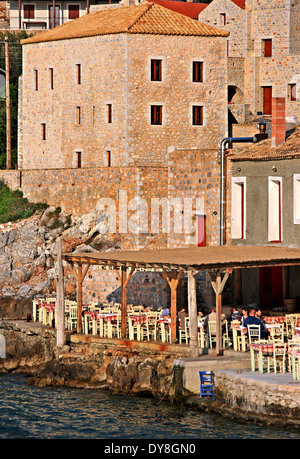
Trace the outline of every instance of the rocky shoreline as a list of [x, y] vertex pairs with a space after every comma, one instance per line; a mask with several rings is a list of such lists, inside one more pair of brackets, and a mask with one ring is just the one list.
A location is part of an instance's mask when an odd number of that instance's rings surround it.
[[[1, 320], [0, 325], [0, 334], [5, 336], [6, 344], [6, 358], [0, 358], [0, 373], [20, 373], [28, 375], [28, 384], [43, 387], [57, 387], [96, 388], [109, 391], [113, 394], [123, 394], [135, 396], [151, 397], [177, 404], [190, 409], [216, 414], [247, 423], [299, 430], [300, 416], [299, 401], [292, 406], [285, 394], [282, 400], [275, 388], [258, 387], [255, 395], [255, 384], [233, 378], [219, 371], [215, 371], [215, 399], [202, 399], [184, 388], [182, 369], [172, 363], [179, 355], [173, 355], [169, 352], [152, 353], [146, 350], [136, 351], [106, 344], [73, 343], [57, 348], [56, 343], [56, 333], [53, 329], [22, 321], [13, 321]], [[268, 401], [258, 402], [264, 393]], [[247, 399], [248, 392], [251, 399]]]

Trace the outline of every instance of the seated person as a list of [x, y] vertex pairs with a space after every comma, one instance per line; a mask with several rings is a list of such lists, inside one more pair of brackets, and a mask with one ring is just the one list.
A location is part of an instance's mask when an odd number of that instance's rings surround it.
[[230, 322], [234, 320], [241, 320], [241, 315], [235, 306], [234, 308], [233, 306], [231, 313], [227, 318], [227, 322]]
[[161, 317], [171, 316], [170, 315], [170, 310], [167, 308], [163, 309], [163, 310], [160, 316]]
[[244, 326], [244, 322], [245, 320], [248, 316], [248, 309], [243, 307], [242, 310], [241, 325]]
[[[249, 316], [244, 320], [244, 327], [246, 327], [246, 329], [248, 325], [260, 325], [261, 337], [262, 339], [266, 339], [267, 337], [267, 333], [266, 335], [265, 329], [261, 320], [257, 317], [256, 316], [256, 311], [253, 307], [249, 312]], [[248, 329], [247, 330], [246, 335], [248, 335]]]
[[178, 316], [178, 317], [180, 321], [179, 327], [180, 329], [184, 329], [185, 322], [185, 318], [189, 316], [188, 315], [185, 308], [183, 308], [179, 311]]

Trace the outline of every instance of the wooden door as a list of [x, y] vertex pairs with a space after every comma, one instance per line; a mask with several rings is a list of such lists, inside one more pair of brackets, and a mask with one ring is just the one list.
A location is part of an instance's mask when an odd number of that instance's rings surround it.
[[284, 302], [283, 297], [283, 271], [282, 266], [274, 267], [267, 267], [259, 268], [259, 301], [261, 309], [270, 309], [274, 307], [283, 307]]
[[272, 113], [272, 87], [270, 86], [266, 87], [263, 87], [263, 114], [266, 115], [271, 115]]

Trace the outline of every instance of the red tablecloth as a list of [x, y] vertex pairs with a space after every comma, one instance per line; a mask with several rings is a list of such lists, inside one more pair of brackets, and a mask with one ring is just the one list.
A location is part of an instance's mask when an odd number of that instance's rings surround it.
[[53, 312], [55, 308], [55, 303], [42, 302], [42, 305], [41, 306], [39, 304], [39, 308], [40, 307], [42, 306], [43, 307], [46, 309], [48, 310], [46, 311]]
[[252, 343], [248, 345], [250, 346], [249, 347], [256, 351], [260, 351], [264, 353], [262, 354], [273, 354], [273, 343]]
[[274, 323], [278, 324], [285, 323], [286, 321], [286, 317], [284, 316], [263, 316], [262, 319], [266, 324], [270, 324]]
[[132, 320], [137, 324], [145, 324], [147, 320], [147, 317], [144, 315], [128, 315], [128, 318]]

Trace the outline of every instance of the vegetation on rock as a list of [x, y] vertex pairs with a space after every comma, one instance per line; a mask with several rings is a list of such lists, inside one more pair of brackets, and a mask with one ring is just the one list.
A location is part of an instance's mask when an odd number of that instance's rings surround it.
[[43, 203], [32, 203], [28, 201], [28, 199], [23, 197], [23, 193], [19, 190], [12, 190], [3, 182], [5, 181], [0, 181], [0, 223], [4, 223], [16, 221], [16, 220], [29, 218], [31, 216], [38, 210], [43, 210], [47, 208], [47, 204]]

